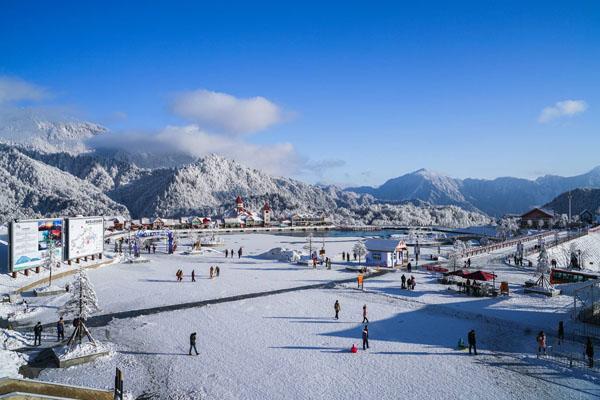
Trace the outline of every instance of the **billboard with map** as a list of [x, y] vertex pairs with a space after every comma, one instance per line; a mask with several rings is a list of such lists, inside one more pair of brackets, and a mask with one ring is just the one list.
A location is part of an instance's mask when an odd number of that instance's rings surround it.
[[77, 218], [68, 218], [66, 223], [67, 231], [67, 238], [66, 242], [67, 252], [67, 259], [73, 259], [93, 255], [97, 255], [103, 253], [104, 235], [104, 222], [102, 217], [79, 217]]
[[63, 219], [46, 219], [17, 221], [13, 222], [9, 225], [10, 233], [10, 268], [13, 272], [37, 267], [43, 265], [50, 242], [54, 243], [55, 252], [58, 259], [62, 259], [63, 251]]

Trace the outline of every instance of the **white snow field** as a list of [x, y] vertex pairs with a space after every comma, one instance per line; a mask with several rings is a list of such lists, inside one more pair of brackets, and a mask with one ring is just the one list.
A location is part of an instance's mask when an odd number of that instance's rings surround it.
[[[64, 369], [45, 368], [38, 379], [111, 389], [115, 366], [125, 372], [125, 388], [133, 398], [148, 399], [349, 399], [425, 398], [430, 399], [573, 399], [596, 398], [600, 395], [598, 374], [579, 368], [569, 369], [551, 360], [535, 358], [535, 334], [542, 328], [550, 334], [549, 343], [556, 348], [553, 336], [561, 319], [571, 331], [570, 313], [573, 299], [567, 295], [550, 298], [523, 294], [519, 284], [532, 277], [532, 270], [505, 265], [502, 258], [510, 249], [472, 258], [473, 267], [498, 274], [497, 283], [505, 279], [511, 283], [510, 297], [474, 298], [448, 290], [449, 286], [437, 283], [435, 274], [423, 271], [392, 272], [365, 280], [365, 291], [356, 290], [354, 283], [339, 284], [331, 288], [305, 290], [134, 317], [114, 319], [91, 329], [94, 337], [109, 346], [112, 353], [89, 364]], [[245, 256], [225, 259], [221, 254], [183, 255], [187, 247], [181, 244], [176, 255], [166, 255], [161, 247], [142, 264], [114, 263], [87, 272], [96, 290], [102, 314], [157, 307], [355, 278], [357, 273], [347, 271], [340, 252], [351, 250], [357, 238], [331, 237], [325, 239], [326, 254], [335, 256], [332, 271], [255, 257], [277, 246], [300, 251], [306, 243], [303, 237], [257, 234], [223, 235], [227, 249], [243, 248]], [[69, 296], [26, 297], [33, 311], [17, 320], [21, 327], [40, 321], [53, 324], [58, 317], [58, 310]], [[477, 358], [457, 349], [457, 343], [471, 328], [477, 331], [480, 354]], [[367, 304], [369, 312], [370, 350], [361, 351], [362, 305]], [[416, 276], [416, 291], [399, 290], [401, 274]], [[197, 331], [199, 356], [188, 356], [189, 334]], [[54, 345], [54, 328], [44, 330], [44, 345]], [[208, 279], [209, 266], [218, 265], [222, 271], [218, 278]], [[337, 298], [341, 304], [340, 320], [333, 320], [333, 304]], [[179, 268], [185, 272], [184, 282], [176, 282], [175, 273]], [[357, 355], [348, 351], [354, 342], [361, 348]], [[196, 282], [190, 282], [192, 268], [197, 273]], [[62, 286], [73, 278], [67, 278], [55, 282]], [[319, 238], [312, 243], [319, 249], [323, 243]], [[428, 258], [429, 250], [422, 249], [422, 258]]]

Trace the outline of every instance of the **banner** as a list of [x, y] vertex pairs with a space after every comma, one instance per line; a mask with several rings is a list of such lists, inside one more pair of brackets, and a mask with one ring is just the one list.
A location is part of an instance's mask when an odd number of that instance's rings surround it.
[[54, 243], [55, 253], [58, 259], [62, 261], [63, 241], [63, 219], [41, 219], [15, 222], [10, 223], [10, 265], [11, 271], [19, 271], [43, 265], [45, 260], [48, 247], [51, 241]]
[[68, 218], [66, 224], [67, 232], [66, 249], [67, 259], [74, 259], [103, 253], [104, 239], [104, 222], [102, 217], [83, 217], [81, 218]]

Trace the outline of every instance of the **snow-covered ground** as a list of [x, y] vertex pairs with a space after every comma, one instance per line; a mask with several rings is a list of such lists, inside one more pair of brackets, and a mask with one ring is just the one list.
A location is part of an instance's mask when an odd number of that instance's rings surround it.
[[[112, 353], [89, 364], [65, 369], [45, 369], [39, 379], [108, 388], [112, 387], [114, 367], [124, 369], [126, 390], [135, 396], [155, 394], [154, 398], [188, 399], [363, 398], [517, 398], [522, 399], [555, 398], [593, 398], [600, 388], [594, 374], [560, 368], [548, 361], [535, 359], [535, 332], [540, 329], [555, 333], [558, 321], [563, 320], [570, 331], [571, 296], [548, 298], [523, 294], [519, 285], [532, 277], [533, 270], [506, 265], [502, 259], [512, 250], [506, 249], [492, 254], [473, 257], [472, 268], [496, 272], [497, 283], [505, 280], [511, 283], [511, 297], [475, 298], [449, 290], [449, 286], [437, 283], [435, 274], [418, 270], [412, 272], [418, 283], [415, 291], [399, 290], [402, 272], [393, 272], [366, 280], [364, 291], [357, 291], [354, 284], [340, 284], [332, 289], [305, 290], [137, 317], [112, 320], [107, 326], [92, 329], [95, 338], [109, 345]], [[211, 299], [353, 278], [357, 273], [347, 271], [340, 252], [351, 250], [357, 238], [333, 237], [325, 239], [326, 253], [334, 258], [332, 271], [257, 257], [272, 248], [279, 247], [301, 251], [306, 243], [303, 237], [259, 234], [224, 235], [227, 249], [243, 248], [244, 257], [227, 258], [215, 252], [198, 255], [182, 255], [187, 248], [183, 242], [175, 255], [167, 255], [160, 246], [156, 254], [145, 255], [151, 262], [140, 264], [117, 263], [90, 270], [88, 274], [96, 289], [102, 314]], [[57, 321], [57, 312], [69, 294], [41, 298], [26, 297], [34, 314], [19, 319], [21, 325]], [[371, 350], [354, 354], [348, 352], [353, 342], [360, 346], [362, 304], [369, 307]], [[477, 329], [482, 356], [471, 357], [456, 349], [456, 343], [471, 329]], [[189, 333], [197, 331], [199, 357], [187, 355]], [[342, 309], [340, 321], [333, 320], [333, 302], [340, 299]], [[208, 268], [217, 264], [222, 271], [218, 278], [208, 279]], [[54, 329], [46, 328], [44, 342], [52, 344]], [[176, 282], [175, 273], [179, 268], [185, 272], [184, 282]], [[427, 259], [431, 251], [424, 247], [421, 258]], [[316, 249], [322, 246], [320, 238], [313, 243]], [[191, 270], [196, 272], [196, 282], [191, 282]], [[62, 287], [70, 277], [55, 283]]]
[[[594, 379], [587, 378], [580, 373], [561, 372], [533, 358], [524, 357], [520, 351], [534, 351], [534, 339], [518, 334], [514, 344], [510, 339], [511, 330], [481, 321], [440, 314], [422, 306], [348, 288], [298, 292], [203, 308], [115, 321], [104, 330], [116, 347], [114, 357], [65, 371], [47, 369], [42, 374], [41, 379], [87, 385], [91, 381], [108, 388], [116, 365], [126, 371], [126, 388], [135, 395], [152, 394], [159, 399], [278, 399], [285, 398], [370, 399], [393, 398], [457, 399], [506, 398], [531, 399], [579, 399], [595, 397], [599, 387]], [[479, 333], [480, 356], [470, 358], [466, 351], [456, 350], [456, 342], [473, 328]], [[349, 350], [354, 342], [361, 348], [361, 308], [364, 303], [369, 307], [370, 349], [353, 354]], [[197, 331], [199, 356], [188, 356], [188, 336]], [[497, 347], [499, 343], [514, 354], [498, 355], [489, 352], [488, 347]], [[338, 298], [341, 304], [341, 320], [333, 320], [333, 303]]]

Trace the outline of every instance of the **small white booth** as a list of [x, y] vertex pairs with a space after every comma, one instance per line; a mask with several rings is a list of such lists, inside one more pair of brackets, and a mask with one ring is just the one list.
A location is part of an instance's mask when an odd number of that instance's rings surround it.
[[393, 268], [408, 262], [409, 258], [408, 249], [404, 241], [402, 241], [391, 239], [367, 239], [365, 243], [367, 251], [366, 260], [367, 265]]

